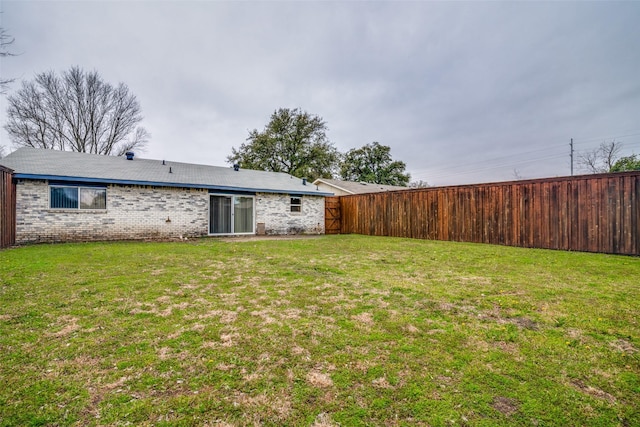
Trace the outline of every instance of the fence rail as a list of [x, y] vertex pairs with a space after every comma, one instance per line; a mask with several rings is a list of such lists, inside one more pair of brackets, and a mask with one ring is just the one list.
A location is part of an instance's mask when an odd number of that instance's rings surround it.
[[5, 248], [15, 244], [16, 210], [15, 184], [12, 179], [13, 175], [11, 170], [4, 167], [0, 166], [0, 248]]
[[620, 173], [460, 186], [405, 190], [392, 192], [332, 197], [340, 202], [340, 232], [346, 234], [353, 233], [371, 235], [404, 237], [437, 240], [475, 242], [534, 248], [543, 248], [619, 254], [640, 255], [640, 172]]

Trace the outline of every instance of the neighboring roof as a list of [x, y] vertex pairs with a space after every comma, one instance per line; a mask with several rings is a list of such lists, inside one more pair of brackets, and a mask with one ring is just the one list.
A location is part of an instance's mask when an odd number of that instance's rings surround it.
[[16, 178], [27, 179], [44, 179], [62, 181], [76, 181], [98, 183], [110, 183], [128, 185], [141, 185], [200, 188], [224, 191], [237, 191], [283, 193], [326, 196], [333, 195], [318, 190], [310, 184], [303, 185], [302, 180], [285, 173], [270, 172], [241, 169], [237, 171], [230, 167], [221, 167], [166, 161], [135, 158], [131, 160], [121, 157], [63, 151], [31, 148], [24, 147], [19, 149], [0, 160], [0, 164], [13, 169]]
[[377, 184], [361, 182], [344, 181], [332, 179], [319, 178], [314, 181], [313, 185], [318, 185], [320, 182], [351, 194], [364, 194], [369, 193], [402, 190], [408, 189], [408, 187], [397, 186]]

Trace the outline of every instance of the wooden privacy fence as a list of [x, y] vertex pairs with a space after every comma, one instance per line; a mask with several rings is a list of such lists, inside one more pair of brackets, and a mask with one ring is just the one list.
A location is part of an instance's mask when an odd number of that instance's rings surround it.
[[640, 172], [620, 173], [448, 187], [417, 189], [327, 198], [328, 206], [337, 199], [340, 207], [340, 232], [344, 234], [354, 233], [369, 235], [404, 237], [438, 240], [485, 243], [534, 248], [543, 248], [621, 254], [640, 255]]
[[0, 248], [5, 248], [15, 244], [16, 208], [15, 184], [12, 179], [13, 175], [11, 170], [0, 165]]

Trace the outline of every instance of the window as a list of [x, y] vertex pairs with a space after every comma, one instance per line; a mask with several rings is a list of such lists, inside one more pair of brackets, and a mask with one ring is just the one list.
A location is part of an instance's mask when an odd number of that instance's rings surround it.
[[301, 212], [302, 202], [302, 197], [300, 196], [292, 196], [290, 200], [290, 212], [295, 212], [299, 213]]
[[106, 188], [63, 186], [50, 186], [50, 208], [55, 209], [77, 209], [100, 210], [106, 209]]

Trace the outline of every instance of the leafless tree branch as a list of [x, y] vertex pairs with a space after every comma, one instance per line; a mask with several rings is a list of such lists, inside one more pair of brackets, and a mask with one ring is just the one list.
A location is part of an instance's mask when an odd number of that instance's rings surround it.
[[621, 142], [612, 141], [610, 142], [602, 142], [599, 147], [591, 151], [586, 152], [579, 155], [577, 161], [579, 166], [590, 173], [605, 173], [610, 172], [613, 166], [618, 159], [622, 146]]
[[16, 146], [26, 146], [49, 149], [65, 150], [108, 155], [113, 154], [120, 155], [130, 150], [142, 150], [149, 138], [149, 133], [138, 124], [142, 121], [141, 109], [136, 97], [130, 93], [128, 87], [122, 83], [115, 87], [103, 81], [96, 71], [86, 72], [77, 67], [73, 67], [59, 76], [52, 71], [38, 74], [33, 81], [23, 83], [21, 88], [15, 95], [8, 97], [7, 123], [5, 127]]
[[[9, 51], [8, 47], [16, 40], [8, 34], [3, 28], [0, 28], [0, 59], [9, 56], [14, 56], [14, 54]], [[5, 94], [7, 87], [15, 79], [8, 79], [0, 76], [0, 94]]]

